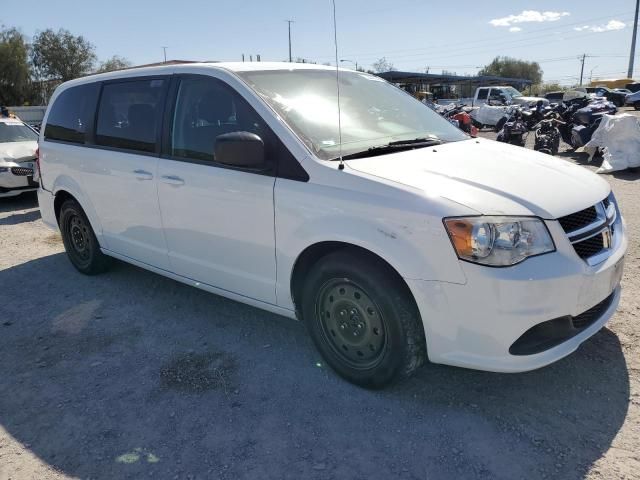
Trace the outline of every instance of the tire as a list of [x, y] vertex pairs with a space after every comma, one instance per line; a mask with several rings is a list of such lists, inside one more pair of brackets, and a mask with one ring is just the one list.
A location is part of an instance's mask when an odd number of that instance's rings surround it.
[[640, 110], [640, 102], [635, 102], [633, 106], [636, 111]]
[[495, 132], [499, 132], [507, 121], [508, 120], [504, 117], [503, 117], [499, 119], [494, 128]]
[[105, 272], [111, 265], [112, 259], [101, 252], [100, 247], [94, 232], [86, 215], [76, 200], [66, 200], [61, 207], [59, 223], [64, 246], [70, 261], [77, 270], [84, 274], [93, 275]]
[[315, 345], [328, 365], [341, 376], [352, 383], [367, 388], [380, 388], [408, 377], [426, 361], [427, 356], [423, 325], [416, 305], [410, 293], [394, 271], [384, 263], [354, 250], [344, 249], [326, 256], [314, 265], [307, 276], [302, 293], [302, 316]]

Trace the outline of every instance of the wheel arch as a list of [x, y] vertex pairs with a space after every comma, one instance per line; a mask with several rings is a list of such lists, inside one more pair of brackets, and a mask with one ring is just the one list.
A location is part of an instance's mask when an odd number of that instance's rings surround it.
[[373, 261], [378, 263], [389, 272], [417, 306], [416, 300], [408, 284], [395, 267], [387, 260], [378, 254], [366, 248], [350, 243], [342, 241], [321, 241], [308, 246], [300, 253], [294, 262], [290, 277], [290, 293], [295, 308], [296, 316], [302, 320], [302, 315], [300, 306], [301, 300], [301, 296], [305, 277], [314, 265], [328, 255], [340, 250], [350, 250], [356, 255], [360, 255], [368, 257]]
[[80, 205], [81, 205], [77, 198], [75, 198], [72, 194], [65, 190], [59, 190], [54, 197], [54, 212], [56, 220], [59, 226], [60, 220], [60, 216], [61, 208], [65, 201], [70, 200], [74, 200]]
[[77, 181], [68, 175], [61, 175], [56, 178], [51, 190], [54, 197], [54, 212], [57, 223], [59, 220], [60, 208], [66, 199], [73, 199], [81, 206], [88, 219], [100, 244], [104, 246], [104, 239], [102, 233], [102, 225], [93, 204], [88, 196], [80, 186]]

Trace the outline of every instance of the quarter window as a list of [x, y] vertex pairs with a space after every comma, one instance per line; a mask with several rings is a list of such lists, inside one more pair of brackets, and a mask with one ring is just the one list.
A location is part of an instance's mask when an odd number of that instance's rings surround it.
[[92, 83], [69, 88], [63, 91], [56, 99], [48, 116], [44, 134], [45, 139], [56, 140], [78, 143], [85, 143], [95, 108], [98, 90], [98, 83]]
[[104, 85], [100, 101], [96, 131], [96, 144], [100, 145], [144, 152], [155, 152], [165, 91], [165, 80], [159, 79], [148, 79], [144, 80], [127, 81], [120, 83], [108, 83]]
[[267, 159], [274, 146], [270, 132], [261, 118], [237, 93], [221, 81], [211, 78], [185, 78], [180, 82], [173, 121], [170, 150], [171, 156], [189, 159], [216, 162], [214, 151], [216, 137], [223, 134], [241, 131], [254, 133], [261, 137], [265, 145], [265, 152]]

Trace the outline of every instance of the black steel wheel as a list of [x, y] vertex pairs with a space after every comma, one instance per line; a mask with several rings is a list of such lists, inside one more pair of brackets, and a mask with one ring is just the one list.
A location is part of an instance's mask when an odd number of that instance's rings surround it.
[[103, 272], [109, 268], [111, 259], [100, 251], [100, 247], [94, 232], [86, 215], [78, 203], [74, 200], [68, 200], [63, 203], [60, 211], [59, 224], [65, 249], [70, 260], [76, 269], [83, 273], [91, 275]]
[[302, 317], [316, 346], [327, 364], [346, 379], [358, 385], [369, 388], [379, 388], [409, 376], [426, 361], [426, 345], [423, 326], [415, 301], [403, 280], [388, 264], [373, 256], [356, 249], [346, 248], [330, 254], [318, 261], [307, 274], [300, 301]]
[[372, 368], [379, 362], [383, 355], [386, 344], [386, 331], [382, 312], [364, 289], [348, 279], [330, 279], [320, 290], [317, 296], [316, 309], [316, 317], [320, 319], [323, 337], [333, 350], [344, 362], [357, 369]]

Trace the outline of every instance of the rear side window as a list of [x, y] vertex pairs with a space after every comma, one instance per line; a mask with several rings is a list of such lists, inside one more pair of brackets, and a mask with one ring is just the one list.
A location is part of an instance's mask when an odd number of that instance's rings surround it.
[[86, 141], [96, 104], [99, 84], [94, 83], [72, 87], [62, 92], [57, 98], [51, 108], [44, 133], [45, 139], [63, 141], [82, 144]]
[[126, 81], [119, 83], [109, 83], [104, 85], [100, 101], [96, 130], [96, 144], [100, 145], [144, 152], [155, 152], [163, 106], [165, 86], [166, 81], [161, 79], [146, 79], [144, 80]]
[[478, 94], [477, 98], [480, 99], [487, 99], [489, 90], [488, 88], [481, 88], [478, 90]]

